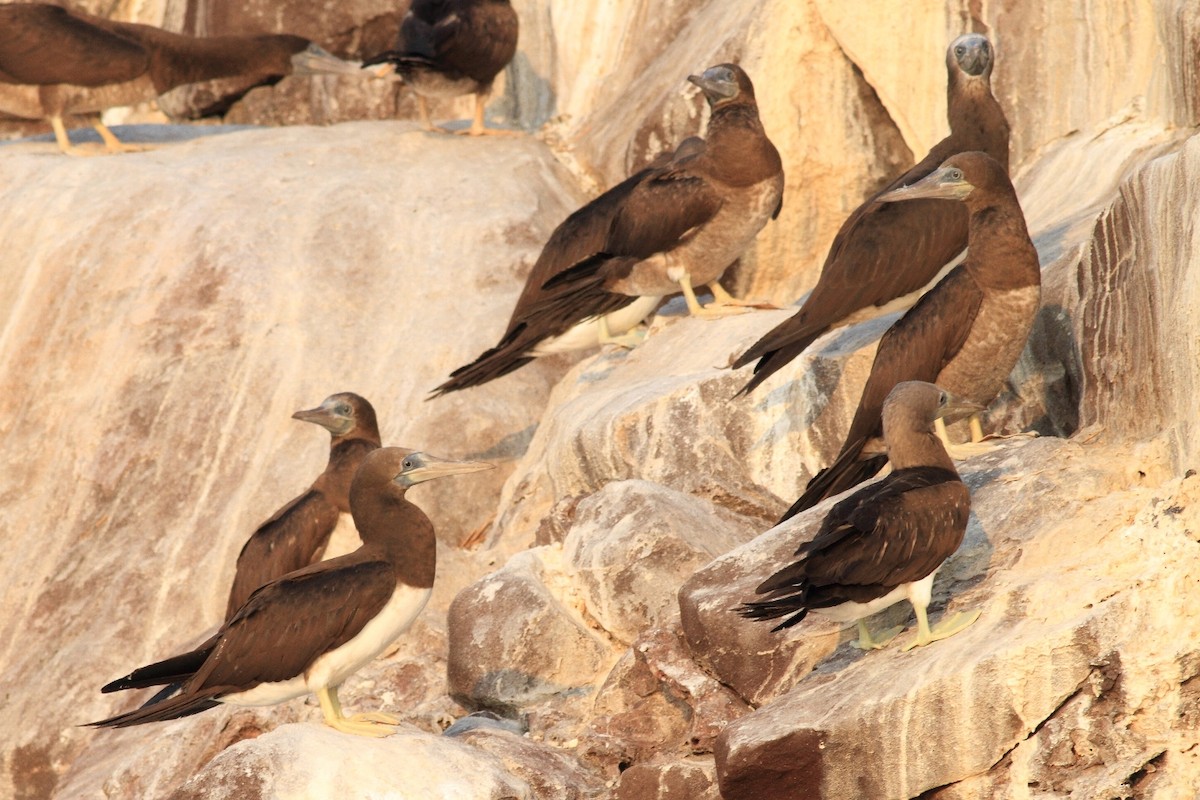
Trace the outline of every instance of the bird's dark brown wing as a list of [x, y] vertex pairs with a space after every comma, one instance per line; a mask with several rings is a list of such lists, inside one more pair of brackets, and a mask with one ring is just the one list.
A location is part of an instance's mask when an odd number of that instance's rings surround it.
[[816, 536], [798, 548], [796, 561], [772, 575], [755, 590], [767, 598], [743, 606], [745, 616], [762, 619], [794, 615], [779, 627], [787, 627], [800, 621], [808, 609], [830, 607], [847, 601], [866, 602], [883, 596], [898, 586], [926, 577], [958, 548], [966, 526], [970, 503], [968, 490], [955, 473], [935, 467], [917, 467], [899, 471], [841, 501], [830, 510]]
[[518, 31], [518, 18], [510, 4], [472, 2], [459, 4], [464, 7], [458, 19], [443, 25], [435, 25], [434, 32], [438, 63], [450, 71], [459, 73], [481, 83], [489, 83], [512, 59], [516, 50]]
[[383, 608], [395, 589], [394, 569], [383, 560], [365, 560], [357, 553], [312, 565], [268, 584], [255, 592], [223, 629], [213, 653], [185, 688], [185, 693], [202, 693], [213, 688], [230, 687], [227, 691], [240, 691], [261, 683], [286, 680], [302, 673], [316, 658], [348, 642]]
[[767, 333], [733, 362], [734, 369], [758, 360], [753, 377], [741, 391], [747, 393], [792, 360], [832, 326], [858, 310], [887, 303], [922, 288], [967, 246], [968, 215], [961, 203], [951, 200], [918, 200], [884, 204], [873, 199], [890, 190], [914, 183], [940, 166], [947, 148], [943, 141], [925, 159], [859, 206], [843, 223], [830, 248], [818, 282], [799, 311]]
[[255, 590], [271, 581], [309, 565], [323, 552], [338, 521], [340, 510], [319, 491], [310, 490], [286, 505], [256, 529], [245, 544], [238, 558], [236, 572], [227, 603], [226, 619], [231, 618]]
[[55, 6], [36, 4], [0, 5], [0, 76], [7, 82], [38, 85], [67, 84], [93, 87], [132, 80], [145, 73], [149, 66], [149, 56], [139, 43], [96, 24], [86, 15], [79, 15]]
[[813, 478], [802, 495], [786, 513], [790, 516], [812, 507], [825, 498], [846, 490], [877, 473], [887, 461], [882, 455], [862, 460], [858, 454], [867, 441], [882, 436], [882, 409], [884, 400], [898, 382], [913, 380], [936, 382], [940, 372], [961, 349], [982, 301], [982, 292], [964, 267], [960, 266], [953, 270], [890, 328], [883, 336], [844, 444], [833, 464]]

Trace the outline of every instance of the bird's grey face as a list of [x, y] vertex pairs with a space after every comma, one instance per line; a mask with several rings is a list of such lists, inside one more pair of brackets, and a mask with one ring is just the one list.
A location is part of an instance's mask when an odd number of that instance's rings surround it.
[[393, 477], [393, 482], [406, 488], [433, 479], [450, 475], [468, 473], [491, 469], [495, 466], [487, 462], [465, 461], [455, 461], [440, 459], [421, 452], [414, 452], [409, 454], [402, 460], [399, 472]]
[[314, 43], [290, 57], [294, 75], [334, 74], [361, 75], [361, 62], [352, 62], [338, 58]]
[[916, 183], [906, 187], [902, 187], [883, 194], [876, 199], [880, 202], [894, 202], [919, 199], [939, 199], [962, 200], [971, 194], [974, 187], [966, 178], [962, 169], [951, 165], [944, 165]]
[[951, 45], [951, 51], [956, 62], [962, 71], [971, 76], [981, 76], [991, 67], [993, 56], [991, 46], [987, 38], [980, 34], [966, 34], [956, 39]]
[[335, 436], [345, 435], [355, 428], [356, 420], [353, 406], [344, 398], [339, 395], [335, 395], [328, 398], [319, 406], [313, 409], [297, 411], [292, 416], [296, 419], [319, 425]]
[[736, 97], [739, 92], [738, 78], [728, 66], [720, 65], [708, 69], [700, 75], [691, 75], [687, 79], [702, 90], [710, 106], [715, 106], [722, 102]]

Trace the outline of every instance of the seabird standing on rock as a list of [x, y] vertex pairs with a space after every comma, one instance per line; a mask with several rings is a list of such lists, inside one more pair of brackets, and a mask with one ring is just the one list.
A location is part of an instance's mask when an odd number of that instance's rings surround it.
[[396, 49], [379, 54], [366, 60], [363, 68], [389, 62], [416, 94], [422, 124], [427, 131], [435, 130], [429, 114], [427, 97], [448, 98], [470, 93], [475, 94], [475, 112], [472, 124], [467, 133], [474, 136], [499, 132], [484, 127], [484, 109], [495, 78], [512, 60], [516, 51], [519, 29], [518, 16], [508, 0], [414, 0], [402, 23]]
[[[956, 267], [883, 335], [844, 445], [833, 464], [816, 475], [783, 520], [875, 475], [889, 459], [879, 441], [882, 434], [881, 411], [884, 399], [897, 383], [910, 380], [932, 381], [958, 396], [986, 407], [1000, 391], [1024, 347], [1040, 304], [1040, 266], [1016, 194], [1003, 166], [983, 152], [970, 152], [951, 157], [937, 170], [913, 186], [892, 190], [877, 199], [884, 203], [930, 198], [956, 199], [964, 202], [969, 212], [969, 242], [966, 260]], [[972, 439], [983, 438], [977, 417], [972, 417]]]
[[743, 604], [739, 613], [751, 619], [787, 618], [772, 630], [792, 627], [812, 611], [841, 622], [857, 621], [859, 640], [853, 644], [863, 650], [883, 648], [901, 629], [897, 628], [872, 639], [864, 618], [908, 598], [918, 619], [918, 635], [904, 650], [953, 635], [974, 622], [980, 612], [954, 615], [931, 630], [926, 615], [936, 571], [960, 546], [968, 522], [970, 495], [933, 428], [934, 420], [979, 409], [976, 403], [961, 403], [933, 384], [910, 380], [894, 386], [883, 406], [883, 432], [895, 470], [885, 478], [859, 490], [832, 507], [814, 538], [796, 550], [797, 560], [759, 585], [755, 592], [768, 598]]
[[[404, 496], [410, 486], [439, 477], [488, 469], [490, 463], [445, 461], [402, 448], [373, 449], [355, 475], [350, 491], [350, 509], [363, 544], [352, 553], [305, 567], [261, 587], [220, 629], [215, 646], [197, 670], [188, 677], [179, 696], [90, 724], [99, 727], [121, 727], [188, 716], [224, 703], [246, 706], [272, 705], [312, 692], [318, 696], [326, 724], [345, 732], [371, 736], [389, 736], [398, 720], [388, 714], [370, 713], [344, 717], [337, 696], [338, 686], [382, 651], [411, 625], [430, 597], [435, 574], [436, 538], [429, 518]], [[119, 679], [101, 689], [106, 692], [125, 688]], [[188, 653], [171, 660], [187, 661]]]
[[[56, 6], [37, 3], [0, 4], [0, 113], [27, 119], [48, 119], [61, 151], [73, 155], [87, 155], [86, 151], [70, 145], [62, 117], [70, 115], [97, 115], [105, 109], [148, 101], [178, 86], [224, 77], [249, 76], [265, 81], [292, 74], [357, 73], [359, 65], [341, 61], [303, 37], [284, 34], [199, 38], [171, 32], [146, 25], [113, 21]], [[145, 149], [122, 144], [97, 118], [93, 124], [110, 152]]]
[[995, 56], [987, 38], [979, 34], [967, 34], [956, 39], [947, 50], [949, 134], [920, 162], [861, 205], [845, 221], [834, 239], [817, 283], [799, 311], [766, 334], [731, 364], [736, 369], [757, 360], [752, 378], [740, 392], [746, 394], [801, 353], [831, 327], [855, 321], [862, 309], [873, 309], [872, 316], [910, 306], [916, 294], [966, 247], [968, 234], [967, 213], [957, 204], [930, 199], [900, 204], [881, 202], [880, 195], [923, 179], [954, 154], [969, 151], [984, 151], [1008, 170], [1009, 126], [989, 84]]
[[[682, 290], [690, 312], [698, 317], [728, 313], [735, 301], [715, 286], [724, 271], [748, 248], [757, 234], [781, 210], [784, 176], [780, 155], [762, 128], [751, 80], [737, 64], [720, 64], [687, 79], [702, 90], [711, 108], [703, 151], [672, 162], [637, 183], [617, 209], [602, 249], [544, 283], [544, 295], [527, 310], [530, 327], [566, 331], [580, 322], [611, 313], [621, 298], [644, 298], [647, 315], [662, 297]], [[714, 290], [714, 303], [702, 309], [692, 287], [707, 284]]]
[[628, 333], [656, 308], [661, 298], [654, 296], [642, 298], [608, 292], [606, 299], [610, 306], [608, 311], [596, 310], [594, 316], [575, 322], [546, 315], [531, 314], [530, 310], [552, 295], [542, 286], [557, 275], [604, 248], [614, 217], [630, 194], [640, 183], [668, 167], [704, 152], [704, 141], [698, 137], [689, 137], [672, 154], [664, 153], [647, 166], [574, 212], [554, 230], [530, 272], [500, 342], [470, 363], [453, 371], [449, 380], [432, 391], [434, 396], [479, 385], [509, 373], [539, 356], [590, 348], [608, 343], [629, 344], [632, 338]]

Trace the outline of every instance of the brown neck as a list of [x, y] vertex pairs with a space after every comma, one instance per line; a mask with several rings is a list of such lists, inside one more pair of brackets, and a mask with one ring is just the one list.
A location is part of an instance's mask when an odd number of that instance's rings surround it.
[[432, 587], [436, 569], [436, 538], [432, 523], [418, 507], [405, 499], [403, 490], [397, 487], [393, 490], [351, 492], [351, 505], [353, 518], [363, 544], [380, 553], [393, 566], [397, 580], [405, 585], [422, 588]]
[[957, 475], [954, 465], [940, 439], [931, 431], [920, 431], [906, 429], [899, 432], [888, 431], [889, 460], [894, 470], [916, 467], [936, 467], [950, 471]]
[[1037, 253], [1030, 239], [1024, 217], [1011, 185], [993, 191], [985, 203], [973, 204], [971, 196], [967, 199], [970, 215], [967, 258], [964, 264], [974, 279], [983, 287], [1000, 290], [1016, 289], [1040, 284], [1040, 267]]
[[957, 70], [952, 70], [949, 78], [947, 115], [953, 142], [953, 152], [980, 150], [988, 154], [1008, 170], [1010, 129], [1003, 111], [992, 93], [988, 76], [969, 76]]
[[778, 151], [766, 135], [760, 120], [756, 104], [751, 101], [735, 102], [714, 109], [706, 133], [706, 150], [702, 158], [706, 161], [708, 172], [714, 179], [731, 186], [751, 186], [776, 175], [782, 170], [782, 162]]
[[356, 438], [335, 438], [332, 443], [328, 462], [324, 471], [313, 484], [313, 488], [319, 491], [343, 513], [348, 513], [350, 509], [349, 493], [351, 484], [355, 474], [368, 454], [379, 447], [379, 443], [366, 437]]

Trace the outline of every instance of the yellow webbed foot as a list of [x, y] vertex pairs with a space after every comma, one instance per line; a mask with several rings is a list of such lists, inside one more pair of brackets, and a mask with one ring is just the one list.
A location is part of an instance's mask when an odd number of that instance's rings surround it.
[[907, 651], [919, 646], [924, 646], [936, 641], [948, 638], [964, 630], [976, 621], [981, 614], [981, 609], [968, 612], [959, 612], [949, 617], [945, 617], [936, 625], [923, 631], [919, 630], [916, 637], [902, 646], [902, 651]]
[[856, 649], [866, 651], [882, 649], [904, 630], [903, 625], [887, 629], [872, 637], [864, 621], [859, 619], [858, 624], [859, 639], [851, 642], [850, 646]]
[[348, 717], [349, 721], [374, 723], [392, 726], [398, 725], [401, 721], [399, 717], [384, 712], [376, 711], [355, 714]]

